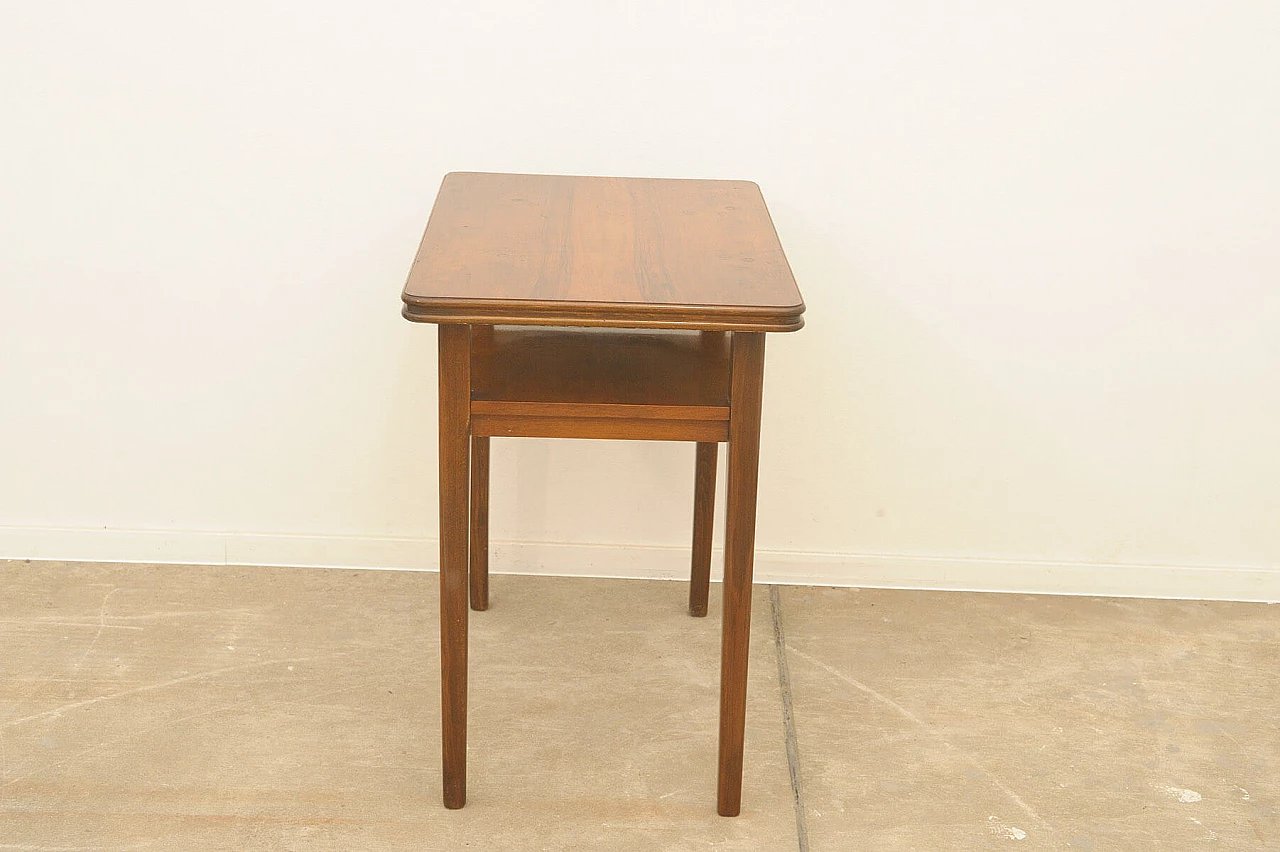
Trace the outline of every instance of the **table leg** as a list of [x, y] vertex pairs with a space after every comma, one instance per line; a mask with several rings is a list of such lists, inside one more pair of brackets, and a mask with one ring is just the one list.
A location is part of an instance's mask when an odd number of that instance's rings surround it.
[[468, 451], [470, 404], [470, 326], [463, 324], [441, 324], [438, 331], [439, 371], [440, 592], [443, 802], [447, 808], [461, 808], [465, 804], [466, 752], [468, 587]]
[[488, 554], [489, 524], [489, 460], [490, 438], [486, 436], [471, 436], [470, 532], [470, 604], [472, 609], [479, 611], [487, 610], [489, 605], [489, 577]]
[[689, 592], [689, 609], [692, 616], [702, 617], [707, 613], [713, 530], [716, 470], [718, 444], [713, 442], [697, 442], [696, 450], [694, 508], [691, 576]]
[[731, 340], [731, 380], [727, 478], [725, 568], [723, 591], [723, 612], [717, 809], [722, 816], [736, 816], [740, 813], [751, 603], [764, 346], [764, 333], [733, 332]]

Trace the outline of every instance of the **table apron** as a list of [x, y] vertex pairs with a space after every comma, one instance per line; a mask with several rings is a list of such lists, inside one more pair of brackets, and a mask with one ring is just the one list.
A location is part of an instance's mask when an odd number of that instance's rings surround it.
[[728, 440], [729, 425], [728, 420], [672, 419], [604, 417], [507, 416], [477, 413], [473, 410], [471, 421], [472, 435], [498, 437], [528, 437], [711, 442], [724, 442]]

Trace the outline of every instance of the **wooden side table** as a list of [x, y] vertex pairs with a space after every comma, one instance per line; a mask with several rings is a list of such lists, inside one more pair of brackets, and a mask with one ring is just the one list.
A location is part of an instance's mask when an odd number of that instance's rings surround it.
[[443, 181], [403, 294], [405, 318], [439, 324], [439, 454], [443, 797], [446, 808], [465, 804], [468, 603], [479, 611], [488, 606], [488, 478], [490, 437], [503, 436], [676, 440], [697, 442], [690, 612], [706, 615], [717, 443], [728, 443], [717, 810], [727, 817], [740, 812], [759, 439], [765, 333], [799, 330], [804, 306], [757, 185], [751, 182], [451, 173]]

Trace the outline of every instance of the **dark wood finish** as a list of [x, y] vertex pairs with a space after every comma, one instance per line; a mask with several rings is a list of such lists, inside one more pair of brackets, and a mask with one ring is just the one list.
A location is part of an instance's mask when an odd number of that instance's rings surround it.
[[[675, 311], [660, 310], [651, 306], [630, 308], [625, 317], [612, 317], [603, 313], [611, 306], [602, 303], [577, 306], [572, 311], [558, 306], [533, 306], [523, 318], [523, 325], [560, 326], [576, 326], [625, 329], [638, 328], [731, 331], [752, 327], [753, 316], [725, 312], [719, 319], [696, 321], [681, 319]], [[517, 302], [471, 304], [442, 301], [427, 308], [418, 308], [405, 304], [401, 314], [410, 321], [436, 323], [471, 323], [479, 325], [515, 324], [521, 320]], [[779, 332], [796, 331], [803, 327], [803, 320], [797, 317], [793, 325], [772, 327], [765, 330]]]
[[532, 417], [477, 414], [473, 416], [472, 427], [475, 434], [485, 436], [634, 440], [644, 440], [717, 442], [728, 440], [730, 422], [713, 420], [681, 420], [562, 417]]
[[471, 173], [446, 174], [402, 296], [405, 316], [414, 321], [609, 327], [667, 327], [759, 331], [792, 331], [802, 327], [804, 306], [757, 184], [744, 181], [691, 180]]
[[764, 334], [734, 332], [732, 342], [731, 390], [727, 475], [725, 566], [723, 593], [719, 750], [717, 810], [722, 816], [736, 816], [740, 812], [742, 768], [750, 626], [761, 405], [763, 378]]
[[513, 402], [486, 400], [473, 400], [472, 408], [473, 415], [487, 415], [525, 417], [651, 419], [676, 419], [728, 421], [728, 406], [694, 406], [587, 404], [577, 403]]
[[728, 817], [740, 812], [764, 341], [764, 332], [800, 329], [804, 307], [758, 187], [748, 182], [453, 173], [445, 177], [402, 297], [406, 318], [439, 324], [440, 547], [443, 798], [450, 809], [465, 804], [468, 603], [479, 611], [488, 607], [489, 436], [567, 437], [697, 441], [690, 613], [706, 615], [718, 442], [728, 441], [724, 613], [722, 643], [717, 810]]
[[[505, 402], [590, 406], [650, 406], [727, 408], [729, 389], [729, 355], [726, 334], [683, 331], [591, 330], [502, 327], [478, 329], [474, 340], [472, 360], [473, 385], [472, 400], [488, 405]], [[727, 420], [727, 411], [715, 416]]]
[[468, 462], [469, 448], [470, 326], [447, 324], [439, 326], [439, 427], [440, 531], [440, 615], [441, 637], [443, 801], [447, 808], [461, 808], [465, 803], [467, 711], [468, 553]]
[[699, 442], [696, 448], [692, 556], [689, 601], [690, 614], [697, 617], [703, 617], [707, 614], [712, 547], [716, 472], [718, 444], [713, 442]]
[[490, 441], [487, 436], [473, 435], [471, 439], [470, 536], [470, 604], [472, 609], [479, 611], [488, 610], [489, 601], [488, 537], [489, 507], [489, 463]]
[[477, 327], [472, 346], [472, 412], [476, 434], [502, 436], [721, 441], [728, 435], [729, 354], [726, 336], [720, 332], [555, 329], [507, 327]]

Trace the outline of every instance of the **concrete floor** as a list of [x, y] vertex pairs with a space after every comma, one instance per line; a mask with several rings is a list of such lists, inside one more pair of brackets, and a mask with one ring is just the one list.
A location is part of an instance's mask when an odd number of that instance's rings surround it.
[[342, 570], [0, 562], [0, 850], [180, 849], [187, 850], [609, 849], [668, 850], [1280, 849], [1280, 607], [1267, 605], [788, 587], [756, 588], [743, 815], [727, 820], [714, 813], [719, 601], [706, 620], [685, 616], [683, 583], [495, 576], [491, 611], [473, 615], [469, 804], [455, 813], [440, 806], [435, 575]]

